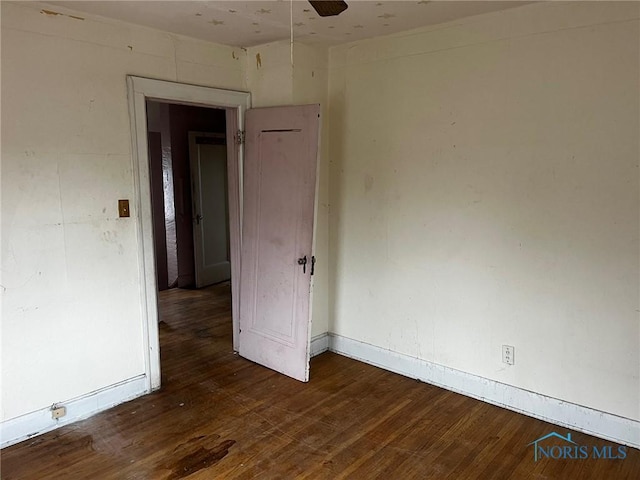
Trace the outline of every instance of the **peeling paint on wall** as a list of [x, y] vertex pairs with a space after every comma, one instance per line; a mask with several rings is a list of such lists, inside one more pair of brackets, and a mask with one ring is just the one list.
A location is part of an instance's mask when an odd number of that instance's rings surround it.
[[54, 16], [62, 15], [61, 13], [44, 9], [42, 9], [41, 12], [43, 14]]
[[80, 20], [84, 21], [86, 19], [85, 18], [78, 16], [73, 15], [69, 15], [54, 11], [45, 9], [42, 9], [39, 13], [44, 14], [50, 16], [65, 16], [76, 20]]

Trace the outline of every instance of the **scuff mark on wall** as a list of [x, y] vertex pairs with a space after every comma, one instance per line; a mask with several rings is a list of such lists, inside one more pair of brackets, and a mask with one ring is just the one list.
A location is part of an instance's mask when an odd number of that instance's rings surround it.
[[262, 64], [261, 57], [260, 53], [257, 53], [256, 56], [256, 65], [258, 69], [261, 68]]
[[365, 193], [370, 191], [372, 189], [374, 182], [374, 177], [368, 174], [366, 174], [364, 178], [364, 187]]

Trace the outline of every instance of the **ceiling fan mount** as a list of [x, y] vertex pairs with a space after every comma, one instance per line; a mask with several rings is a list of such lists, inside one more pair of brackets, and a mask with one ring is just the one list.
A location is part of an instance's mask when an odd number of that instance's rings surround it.
[[320, 17], [337, 16], [349, 7], [346, 2], [341, 0], [326, 0], [322, 1], [314, 0], [308, 0], [311, 5], [315, 10]]

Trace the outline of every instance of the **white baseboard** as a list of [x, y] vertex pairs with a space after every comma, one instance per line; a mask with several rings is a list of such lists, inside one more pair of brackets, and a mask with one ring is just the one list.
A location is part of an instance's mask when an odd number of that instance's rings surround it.
[[558, 425], [576, 430], [598, 437], [640, 449], [640, 422], [564, 401], [433, 363], [338, 335], [329, 333], [328, 338], [328, 350], [409, 377], [492, 404]]
[[67, 401], [57, 403], [67, 408], [65, 416], [57, 420], [52, 419], [50, 406], [0, 423], [0, 449], [55, 429], [64, 425], [78, 421], [119, 404], [140, 396], [148, 392], [146, 378], [144, 374], [133, 378]]
[[319, 335], [315, 336], [311, 339], [310, 349], [310, 353], [311, 357], [313, 357], [322, 353], [329, 350], [329, 336], [326, 332]]
[[[464, 372], [334, 334], [322, 333], [311, 340], [311, 357], [328, 350], [418, 380], [561, 426], [571, 428], [591, 435], [640, 449], [640, 422], [546, 396]], [[0, 449], [85, 418], [119, 404], [148, 393], [146, 377], [141, 375], [125, 381], [59, 404], [67, 408], [66, 416], [53, 421], [49, 407], [0, 423]]]

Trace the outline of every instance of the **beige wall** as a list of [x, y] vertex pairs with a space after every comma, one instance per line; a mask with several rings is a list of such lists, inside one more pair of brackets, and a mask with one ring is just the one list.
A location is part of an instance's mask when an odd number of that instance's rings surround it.
[[[427, 29], [335, 47], [330, 50], [330, 186], [331, 332], [353, 339], [556, 398], [636, 420], [640, 419], [639, 240], [638, 134], [639, 130], [639, 3], [594, 2], [531, 5]], [[501, 362], [501, 344], [515, 345], [516, 365], [509, 367]]]
[[135, 218], [118, 219], [117, 199], [133, 198], [134, 181], [132, 171], [130, 126], [125, 78], [127, 74], [245, 91], [244, 51], [120, 23], [88, 17], [84, 20], [41, 13], [37, 4], [2, 2], [2, 284], [5, 288], [2, 301], [2, 419], [8, 419], [73, 398], [144, 373], [140, 289]]

